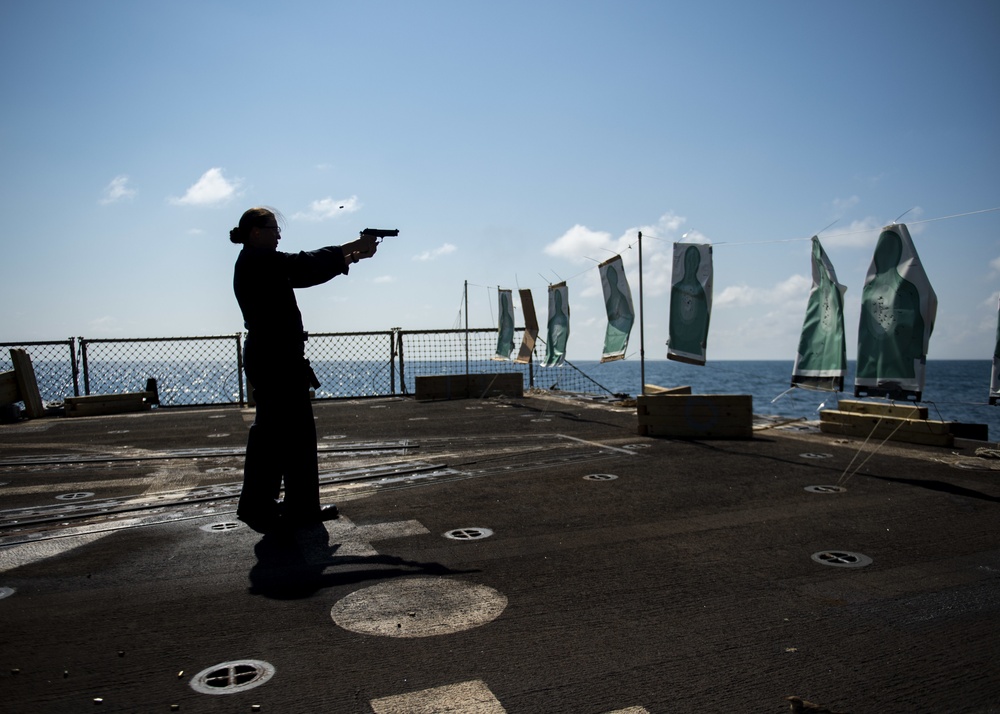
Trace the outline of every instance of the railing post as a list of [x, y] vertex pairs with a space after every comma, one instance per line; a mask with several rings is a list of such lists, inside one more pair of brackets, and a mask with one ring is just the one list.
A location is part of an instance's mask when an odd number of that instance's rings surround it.
[[79, 368], [76, 355], [76, 338], [70, 337], [68, 343], [69, 343], [70, 357], [74, 396], [80, 396], [79, 387]]
[[84, 384], [84, 395], [90, 395], [89, 378], [89, 373], [87, 353], [87, 341], [81, 335], [80, 340], [80, 347]]
[[237, 332], [235, 335], [236, 343], [237, 374], [239, 387], [239, 402], [241, 407], [245, 406], [244, 378], [243, 371], [242, 349], [241, 342], [241, 333]]
[[390, 356], [389, 360], [390, 384], [390, 394], [395, 395], [395, 350], [394, 333], [391, 327], [389, 333], [389, 348]]
[[400, 387], [401, 393], [405, 395], [407, 393], [405, 381], [404, 362], [403, 339], [403, 332], [401, 328], [397, 328], [396, 334], [398, 345], [397, 351], [399, 363]]

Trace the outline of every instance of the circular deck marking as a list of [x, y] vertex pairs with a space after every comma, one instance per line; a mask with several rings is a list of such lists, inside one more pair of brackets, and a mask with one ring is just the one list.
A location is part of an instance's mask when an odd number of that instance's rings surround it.
[[444, 533], [444, 537], [456, 540], [475, 540], [487, 538], [493, 535], [493, 531], [491, 529], [479, 527], [469, 527], [452, 530]]
[[95, 495], [93, 492], [73, 492], [59, 495], [55, 497], [58, 500], [62, 500], [66, 501], [73, 500], [79, 500], [92, 497]]
[[507, 606], [507, 597], [492, 588], [443, 578], [415, 577], [385, 582], [356, 591], [337, 602], [330, 612], [335, 624], [344, 629], [365, 635], [407, 638], [425, 637], [455, 633], [483, 625], [497, 618]]
[[815, 553], [811, 556], [812, 560], [822, 564], [836, 567], [851, 568], [858, 568], [867, 566], [873, 562], [872, 558], [860, 553], [837, 550], [830, 550]]
[[810, 459], [825, 459], [832, 458], [834, 454], [824, 453], [803, 453], [799, 455], [801, 458]]
[[235, 472], [241, 470], [237, 467], [229, 466], [223, 466], [221, 467], [215, 467], [209, 469], [205, 472], [214, 474], [221, 473], [228, 473]]
[[214, 695], [239, 693], [257, 687], [271, 679], [275, 673], [275, 668], [267, 662], [256, 660], [238, 660], [223, 663], [210, 667], [195, 675], [190, 682], [190, 687], [200, 693]]
[[535, 418], [530, 421], [534, 422], [551, 422], [551, 418]]
[[650, 448], [650, 444], [642, 443], [638, 443], [634, 444], [627, 444], [622, 446], [623, 449], [636, 450]]
[[0, 600], [12, 596], [16, 592], [14, 588], [4, 586], [0, 588]]
[[834, 485], [812, 485], [804, 488], [805, 491], [813, 493], [825, 494], [836, 493], [842, 493], [848, 491], [845, 487]]
[[212, 433], [207, 435], [207, 438], [221, 438], [230, 436], [230, 434], [226, 433]]
[[120, 429], [118, 430], [110, 430], [107, 432], [109, 435], [114, 434], [124, 434], [129, 433], [130, 430], [126, 429]]
[[612, 474], [608, 474], [590, 474], [583, 477], [585, 480], [596, 481], [607, 481], [616, 480], [619, 476]]
[[242, 524], [235, 521], [228, 521], [204, 525], [199, 529], [208, 532], [226, 532], [241, 528]]

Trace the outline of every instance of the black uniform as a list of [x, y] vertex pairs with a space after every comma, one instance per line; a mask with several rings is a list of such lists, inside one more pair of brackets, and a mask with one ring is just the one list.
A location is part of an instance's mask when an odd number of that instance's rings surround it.
[[279, 511], [278, 500], [283, 478], [285, 490], [281, 519], [293, 522], [313, 520], [319, 515], [317, 440], [309, 389], [315, 377], [304, 355], [305, 332], [293, 289], [320, 284], [348, 271], [343, 251], [335, 246], [295, 254], [244, 246], [237, 260], [234, 273], [234, 290], [248, 331], [244, 353], [244, 367], [256, 404], [255, 420], [249, 431], [242, 492], [238, 508], [239, 517], [257, 530], [266, 531], [275, 526]]

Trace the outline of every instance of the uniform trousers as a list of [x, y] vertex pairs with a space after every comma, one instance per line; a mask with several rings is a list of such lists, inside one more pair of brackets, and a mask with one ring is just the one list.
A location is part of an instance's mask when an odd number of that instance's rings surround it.
[[[316, 428], [309, 391], [311, 371], [305, 358], [298, 354], [260, 348], [248, 337], [244, 357], [244, 364], [248, 380], [252, 386], [256, 409], [255, 419], [249, 430], [245, 461], [243, 486], [238, 508], [239, 517], [264, 522], [276, 519], [280, 511], [282, 517], [294, 520], [315, 518], [320, 510]], [[282, 482], [284, 486], [284, 501], [279, 505]]]

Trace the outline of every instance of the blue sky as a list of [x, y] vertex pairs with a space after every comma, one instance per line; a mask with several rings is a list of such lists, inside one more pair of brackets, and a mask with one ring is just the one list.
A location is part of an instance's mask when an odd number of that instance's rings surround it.
[[[708, 359], [793, 359], [809, 287], [809, 237], [835, 221], [820, 237], [847, 291], [848, 356], [854, 355], [862, 283], [880, 226], [904, 215], [940, 303], [930, 358], [991, 358], [1000, 290], [1000, 210], [1000, 162], [1000, 5], [992, 0], [843, 2], [786, 1], [312, 2], [7, 0], [0, 8], [0, 204], [5, 220], [0, 278], [0, 341], [230, 334], [243, 328], [230, 281], [237, 251], [227, 233], [251, 205], [273, 205], [286, 217], [281, 249], [295, 251], [348, 242], [365, 226], [401, 229], [349, 275], [298, 294], [307, 328], [314, 332], [455, 327], [468, 280], [471, 326], [496, 325], [496, 288], [531, 288], [544, 325], [548, 282], [568, 281], [571, 310], [570, 360], [599, 359], [605, 323], [596, 265], [620, 251], [638, 305], [637, 232], [643, 230], [646, 359], [665, 357], [672, 243], [684, 236], [714, 243], [715, 291]], [[638, 328], [629, 353], [639, 355]]]

